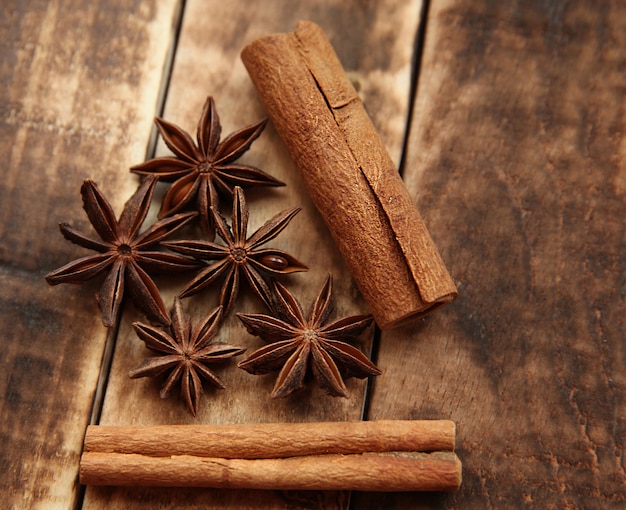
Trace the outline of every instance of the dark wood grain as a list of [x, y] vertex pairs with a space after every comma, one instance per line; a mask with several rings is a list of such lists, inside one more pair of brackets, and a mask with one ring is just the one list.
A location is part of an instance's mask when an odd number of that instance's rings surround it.
[[464, 480], [460, 492], [446, 496], [358, 495], [355, 508], [618, 508], [626, 503], [624, 445], [626, 438], [626, 236], [626, 171], [624, 167], [626, 6], [618, 2], [504, 2], [432, 1], [404, 176], [460, 290], [457, 302], [413, 327], [382, 336], [378, 362], [387, 373], [375, 383], [369, 418], [450, 418], [458, 423], [459, 454], [464, 466]]
[[69, 221], [78, 228], [88, 228], [79, 193], [81, 181], [89, 176], [98, 181], [118, 212], [137, 182], [129, 178], [128, 166], [144, 157], [169, 40], [168, 34], [174, 17], [176, 2], [138, 2], [134, 8], [103, 2], [23, 2], [18, 0], [3, 2], [0, 24], [0, 156], [3, 163], [0, 197], [0, 322], [3, 326], [0, 354], [3, 364], [0, 377], [0, 453], [2, 506], [6, 508], [71, 508], [76, 504], [78, 463], [85, 428], [89, 420], [106, 337], [94, 298], [97, 285], [48, 287], [43, 275], [86, 252], [64, 240], [57, 229], [59, 221]]

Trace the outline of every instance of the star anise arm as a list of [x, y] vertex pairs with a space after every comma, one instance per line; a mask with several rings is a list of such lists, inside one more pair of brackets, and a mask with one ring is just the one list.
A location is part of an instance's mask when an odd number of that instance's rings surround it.
[[96, 296], [102, 317], [102, 322], [106, 327], [110, 327], [114, 326], [119, 312], [124, 293], [125, 283], [125, 263], [119, 258], [115, 259]]
[[251, 288], [254, 292], [263, 302], [267, 308], [271, 310], [273, 305], [272, 302], [272, 296], [270, 288], [260, 274], [254, 268], [247, 264], [242, 266], [242, 269], [247, 280]]
[[223, 307], [224, 315], [227, 315], [232, 309], [238, 294], [240, 282], [240, 273], [239, 268], [236, 264], [231, 264], [228, 270], [220, 291], [220, 303]]
[[279, 213], [269, 220], [255, 232], [247, 241], [247, 245], [250, 247], [256, 247], [261, 245], [276, 237], [289, 223], [302, 208], [292, 208]]
[[304, 342], [299, 345], [297, 350], [289, 357], [284, 366], [280, 371], [271, 394], [271, 398], [284, 398], [293, 392], [302, 388], [304, 384], [304, 380], [308, 367], [311, 347], [309, 342]]
[[93, 181], [86, 179], [81, 186], [81, 194], [83, 201], [83, 207], [92, 225], [100, 237], [107, 243], [113, 243], [117, 241], [119, 236], [118, 223], [112, 208], [107, 200]]
[[322, 340], [323, 349], [334, 359], [337, 365], [346, 378], [353, 377], [362, 378], [379, 375], [383, 372], [373, 363], [358, 349], [346, 343], [333, 340]]
[[357, 337], [373, 323], [373, 317], [369, 314], [361, 315], [346, 317], [324, 326], [319, 329], [320, 335], [326, 339], [339, 340], [355, 337]]
[[109, 250], [110, 244], [90, 238], [72, 228], [69, 224], [65, 223], [59, 224], [59, 228], [64, 238], [82, 247], [103, 253]]
[[133, 244], [137, 249], [142, 250], [155, 245], [179, 230], [185, 226], [188, 222], [196, 216], [196, 213], [191, 212], [189, 213], [183, 213], [160, 220], [153, 225], [146, 231], [137, 237]]
[[202, 260], [212, 260], [224, 258], [228, 256], [229, 250], [227, 247], [207, 241], [195, 240], [182, 240], [180, 241], [173, 241], [163, 242], [162, 245], [176, 252]]
[[221, 127], [217, 110], [213, 99], [210, 95], [205, 102], [201, 116], [197, 128], [197, 139], [200, 150], [203, 155], [214, 154], [219, 142], [221, 131]]
[[154, 119], [157, 127], [166, 145], [180, 158], [191, 163], [198, 163], [202, 160], [202, 156], [196, 146], [193, 140], [189, 134], [178, 126], [158, 117]]
[[225, 258], [216, 262], [200, 272], [186, 285], [179, 295], [179, 297], [184, 298], [196, 294], [200, 292], [215, 281], [229, 269], [231, 265], [229, 258]]
[[136, 261], [141, 267], [150, 272], [180, 272], [192, 270], [201, 267], [199, 262], [195, 260], [171, 253], [151, 251], [144, 251], [136, 256]]
[[207, 363], [221, 361], [245, 352], [246, 348], [239, 346], [219, 342], [215, 343], [212, 343], [197, 351], [193, 358], [199, 362], [205, 362]]
[[189, 410], [194, 416], [197, 416], [202, 388], [202, 384], [200, 379], [194, 368], [189, 366], [185, 366], [182, 376], [181, 383], [181, 394], [186, 403]]
[[211, 207], [219, 208], [219, 196], [216, 190], [214, 179], [210, 178], [208, 174], [200, 175], [199, 186], [197, 194], [197, 206], [199, 214], [200, 225], [208, 240], [212, 241], [215, 237], [215, 223], [213, 215], [211, 211]]
[[329, 275], [326, 279], [324, 284], [318, 295], [312, 308], [310, 321], [312, 329], [319, 329], [321, 325], [325, 323], [332, 310], [332, 307], [330, 299], [332, 292], [332, 277]]
[[[223, 317], [223, 306], [218, 306], [210, 313], [193, 329], [193, 347], [197, 349], [201, 349], [209, 344], [216, 334]], [[178, 297], [176, 301], [180, 301]]]
[[250, 334], [260, 337], [264, 342], [273, 342], [292, 339], [297, 336], [297, 329], [280, 319], [269, 315], [259, 314], [252, 314], [236, 313], [237, 316]]
[[242, 188], [237, 186], [234, 190], [232, 213], [232, 232], [235, 242], [241, 243], [245, 243], [247, 235], [247, 228], [249, 217], [248, 208]]
[[221, 343], [215, 344], [211, 344], [194, 354], [192, 362], [194, 368], [200, 376], [218, 389], [224, 389], [225, 386], [222, 380], [211, 370], [205, 365], [209, 363], [219, 362], [241, 354], [246, 350], [242, 347]]
[[67, 264], [47, 274], [45, 278], [49, 285], [57, 285], [63, 283], [67, 283], [78, 284], [83, 283], [95, 277], [109, 268], [114, 261], [110, 254], [100, 254], [98, 255], [83, 257]]
[[171, 393], [173, 387], [180, 378], [184, 370], [183, 364], [180, 363], [180, 358], [178, 358], [178, 363], [174, 367], [163, 384], [160, 391], [160, 398], [167, 398]]
[[162, 199], [161, 206], [158, 216], [161, 219], [179, 212], [188, 205], [196, 198], [200, 184], [200, 182], [195, 171], [179, 179], [170, 186]]
[[216, 230], [220, 237], [227, 243], [229, 247], [233, 247], [235, 243], [235, 239], [231, 230], [226, 221], [219, 211], [213, 205], [210, 209], [213, 217]]
[[180, 348], [171, 336], [160, 329], [140, 322], [134, 322], [133, 327], [137, 335], [145, 344], [147, 348], [153, 351], [165, 354], [175, 355], [180, 354]]
[[168, 325], [170, 321], [169, 315], [156, 285], [147, 273], [137, 264], [133, 262], [127, 265], [126, 269], [125, 280], [128, 291], [135, 305], [145, 313], [149, 320]]
[[257, 123], [245, 127], [232, 133], [221, 142], [217, 147], [214, 160], [214, 165], [223, 165], [237, 159], [247, 151], [255, 139], [261, 134], [267, 123], [267, 118]]
[[194, 368], [199, 374], [203, 378], [211, 383], [215, 387], [219, 389], [224, 389], [225, 385], [223, 382], [216, 374], [201, 363], [194, 363]]
[[129, 377], [133, 379], [145, 377], [153, 377], [158, 376], [177, 366], [180, 362], [180, 357], [176, 355], [169, 355], [165, 356], [161, 356], [146, 358], [140, 364], [129, 371]]
[[124, 208], [118, 222], [118, 227], [121, 233], [123, 232], [129, 241], [135, 238], [148, 212], [151, 203], [154, 190], [157, 182], [156, 178], [151, 176], [143, 180], [135, 192], [125, 204]]
[[291, 324], [297, 327], [305, 328], [307, 323], [301, 306], [297, 299], [290, 293], [288, 289], [279, 282], [274, 279], [272, 282], [274, 293], [277, 298], [274, 304], [277, 313]]
[[148, 176], [153, 176], [163, 181], [174, 181], [192, 172], [194, 168], [188, 161], [181, 160], [177, 158], [169, 157], [158, 157], [134, 166], [130, 168], [131, 172], [139, 175]]
[[325, 391], [332, 396], [348, 397], [348, 392], [339, 370], [332, 358], [327, 352], [316, 343], [311, 346], [312, 368], [314, 376], [320, 387]]
[[190, 317], [184, 311], [181, 300], [177, 298], [175, 299], [171, 314], [171, 330], [174, 338], [183, 352], [190, 352], [191, 342], [192, 326]]
[[246, 359], [238, 363], [238, 367], [254, 375], [262, 375], [280, 370], [293, 353], [298, 349], [298, 344], [292, 339], [276, 342], [258, 349], [254, 352]]
[[285, 186], [285, 183], [256, 167], [247, 165], [229, 163], [223, 166], [214, 166], [214, 172], [215, 176], [219, 181], [223, 189], [232, 195], [234, 186], [239, 186], [245, 188], [253, 186], [261, 186], [278, 187]]

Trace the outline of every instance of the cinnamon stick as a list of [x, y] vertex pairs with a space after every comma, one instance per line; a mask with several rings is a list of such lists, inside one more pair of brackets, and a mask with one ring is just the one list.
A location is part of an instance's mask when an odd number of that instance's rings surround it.
[[300, 22], [294, 33], [270, 35], [257, 40], [244, 48], [241, 57], [276, 128], [300, 171], [313, 201], [328, 227], [376, 321], [382, 329], [391, 328], [415, 319], [453, 300], [457, 294], [456, 288], [419, 213], [364, 108], [359, 96], [347, 77], [330, 43], [320, 28], [311, 22]]
[[455, 443], [455, 424], [447, 420], [401, 421], [383, 420], [368, 422], [277, 423], [271, 424], [130, 426], [124, 427], [88, 426], [80, 468], [80, 482], [89, 485], [135, 485], [212, 487], [221, 488], [351, 490], [391, 491], [428, 490], [456, 490], [461, 483], [461, 463], [453, 451]]
[[453, 451], [455, 443], [455, 423], [448, 420], [382, 420], [378, 421], [343, 422], [245, 424], [134, 426], [88, 426], [84, 443], [84, 452], [107, 452], [156, 456], [189, 455], [193, 456], [248, 459], [288, 457], [321, 454], [349, 454], [367, 452], [411, 451], [420, 452]]
[[275, 459], [230, 459], [188, 456], [155, 457], [133, 454], [85, 452], [81, 460], [80, 473], [81, 484], [92, 485], [198, 487], [291, 490], [352, 490], [375, 491], [450, 491], [458, 489], [461, 481], [461, 463], [453, 452], [423, 453], [372, 453], [345, 455], [338, 454], [294, 457]]

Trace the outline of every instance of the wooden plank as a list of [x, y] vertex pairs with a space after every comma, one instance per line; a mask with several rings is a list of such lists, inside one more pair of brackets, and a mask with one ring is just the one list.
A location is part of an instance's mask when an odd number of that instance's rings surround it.
[[3, 162], [3, 183], [0, 189], [0, 319], [4, 328], [0, 348], [3, 367], [0, 377], [0, 436], [2, 440], [0, 490], [5, 508], [74, 508], [78, 498], [78, 463], [84, 431], [89, 419], [106, 337], [93, 296], [97, 286], [49, 288], [43, 279], [46, 273], [85, 253], [62, 238], [57, 228], [60, 221], [71, 221], [78, 229], [89, 227], [81, 205], [79, 190], [83, 178], [93, 177], [110, 197], [118, 211], [136, 184], [127, 174], [130, 163], [143, 159], [177, 2], [138, 1], [134, 8], [111, 5], [106, 1], [84, 2], [26, 2], [9, 0], [3, 3], [0, 24], [0, 83], [0, 157]]
[[[408, 108], [411, 56], [420, 3], [395, 0], [365, 5], [358, 2], [321, 1], [296, 3], [284, 1], [258, 3], [189, 0], [187, 4], [164, 116], [194, 134], [200, 110], [208, 94], [215, 98], [225, 135], [266, 115], [239, 57], [242, 48], [256, 38], [270, 33], [292, 31], [299, 19], [312, 19], [326, 30], [346, 68], [360, 85], [361, 93], [394, 157], [398, 162]], [[193, 418], [176, 398], [163, 401], [158, 398], [158, 381], [128, 379], [128, 371], [148, 354], [130, 327], [130, 322], [138, 317], [129, 313], [124, 318], [119, 335], [101, 422], [107, 425], [198, 423], [297, 422], [360, 419], [366, 387], [362, 381], [348, 380], [349, 400], [329, 397], [313, 385], [303, 393], [273, 402], [269, 396], [276, 375], [254, 377], [232, 366], [217, 369], [228, 387], [222, 392], [206, 390], [197, 419]], [[282, 234], [272, 241], [271, 246], [286, 250], [310, 266], [310, 271], [283, 280], [306, 307], [310, 306], [328, 272], [333, 273], [336, 316], [364, 313], [367, 308], [345, 268], [328, 232], [309, 199], [300, 177], [273, 128], [269, 126], [241, 161], [261, 168], [287, 183], [287, 188], [248, 192], [251, 231], [278, 212], [289, 207], [302, 206], [303, 210]], [[266, 492], [215, 490], [105, 489], [89, 487], [85, 505], [90, 508], [129, 508], [202, 507], [245, 508], [308, 507], [341, 508], [347, 506], [347, 493]], [[259, 340], [248, 335], [235, 317], [231, 315], [220, 330], [218, 340], [245, 345], [249, 353], [263, 344]], [[185, 305], [196, 320], [218, 302], [215, 291], [186, 299]], [[262, 305], [245, 293], [236, 311], [262, 312]], [[168, 299], [183, 287], [180, 282], [171, 286]], [[367, 351], [371, 344], [371, 334], [360, 347]], [[158, 154], [170, 153], [161, 144]], [[231, 216], [226, 205], [224, 213]]]
[[626, 171], [623, 165], [626, 92], [623, 70], [625, 63], [626, 5], [580, 0], [563, 4], [450, 0], [432, 3], [404, 176], [459, 288], [458, 301], [410, 328], [383, 335], [378, 361], [387, 376], [374, 387], [369, 418], [439, 418], [457, 421], [459, 452], [465, 470], [460, 493], [416, 499], [413, 495], [357, 495], [355, 502], [357, 508], [515, 508], [527, 505], [538, 508], [616, 508], [626, 502], [624, 447], [626, 437], [625, 266]]

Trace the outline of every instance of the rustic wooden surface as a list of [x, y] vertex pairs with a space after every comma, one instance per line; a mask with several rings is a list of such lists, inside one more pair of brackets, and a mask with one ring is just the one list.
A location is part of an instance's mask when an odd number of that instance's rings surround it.
[[371, 397], [369, 419], [447, 416], [458, 423], [458, 452], [464, 464], [464, 481], [459, 493], [429, 497], [423, 505], [414, 495], [397, 495], [392, 498], [357, 495], [357, 508], [443, 507], [448, 508], [619, 508], [626, 503], [624, 443], [626, 439], [626, 209], [624, 48], [626, 43], [626, 5], [606, 2], [600, 10], [596, 2], [518, 4], [450, 0], [431, 3], [404, 176], [458, 285], [459, 300], [416, 326], [382, 336], [378, 360], [387, 377], [376, 382]]
[[[121, 2], [41, 2], [5, 1], [1, 16], [0, 152], [6, 165], [0, 193], [0, 316], [5, 329], [0, 345], [4, 367], [0, 377], [1, 491], [8, 508], [515, 508], [607, 508], [626, 503], [624, 447], [626, 436], [626, 271], [624, 133], [626, 8], [615, 2], [524, 3], [451, 0], [428, 2], [424, 46], [413, 46], [420, 24], [421, 2], [270, 1], [261, 3], [188, 0]], [[402, 174], [459, 289], [459, 300], [412, 326], [383, 333], [372, 352], [383, 371], [368, 396], [363, 382], [350, 381], [351, 400], [330, 399], [315, 388], [286, 401], [269, 401], [273, 377], [255, 377], [227, 365], [218, 370], [228, 386], [224, 392], [206, 391], [196, 420], [177, 399], [159, 400], [156, 382], [127, 379], [127, 373], [147, 352], [129, 326], [140, 315], [126, 308], [116, 340], [104, 401], [94, 409], [102, 424], [210, 423], [360, 419], [395, 419], [450, 418], [458, 424], [458, 452], [465, 470], [461, 490], [455, 495], [90, 488], [83, 492], [76, 479], [83, 434], [90, 420], [107, 338], [93, 297], [98, 285], [46, 287], [44, 274], [85, 252], [61, 238], [56, 225], [62, 220], [87, 230], [78, 192], [82, 180], [90, 176], [102, 187], [118, 213], [137, 183], [127, 167], [144, 160], [164, 82], [165, 117], [194, 133], [199, 110], [207, 95], [214, 95], [226, 134], [265, 115], [238, 55], [245, 44], [265, 34], [293, 30], [301, 18], [321, 24], [354, 82], [395, 162], [400, 162], [410, 106], [411, 66], [415, 48], [422, 54]], [[243, 158], [285, 181], [288, 187], [249, 193], [252, 229], [282, 209], [300, 204], [304, 209], [272, 244], [302, 259], [312, 271], [287, 278], [288, 285], [305, 304], [314, 297], [328, 272], [334, 273], [337, 314], [360, 313], [366, 309], [271, 124]], [[219, 338], [254, 349], [261, 345], [230, 318]], [[185, 300], [195, 319], [214, 304], [206, 294]], [[259, 303], [245, 295], [240, 310], [259, 311]], [[161, 279], [169, 302], [180, 287]], [[179, 6], [184, 10], [179, 37], [175, 38]], [[176, 47], [171, 74], [167, 66], [169, 49]], [[373, 333], [361, 347], [371, 349]], [[169, 152], [159, 143], [157, 154]]]
[[142, 2], [137, 9], [104, 1], [84, 2], [10, 0], [3, 3], [0, 16], [0, 152], [3, 165], [0, 192], [0, 321], [3, 327], [0, 344], [0, 432], [3, 444], [0, 453], [2, 506], [6, 508], [73, 508], [80, 496], [77, 471], [85, 427], [89, 422], [107, 334], [98, 316], [94, 296], [98, 286], [48, 288], [43, 278], [46, 273], [77, 257], [78, 250], [59, 235], [58, 222], [71, 221], [77, 228], [88, 228], [78, 191], [82, 180], [91, 176], [119, 210], [138, 183], [123, 171], [134, 162], [144, 158], [177, 5], [175, 0]]

